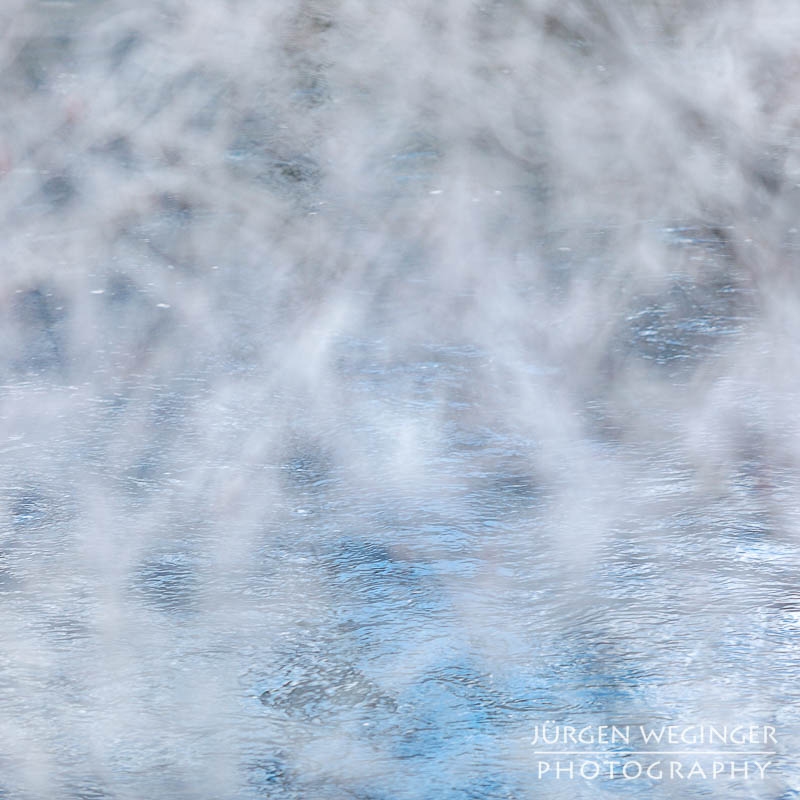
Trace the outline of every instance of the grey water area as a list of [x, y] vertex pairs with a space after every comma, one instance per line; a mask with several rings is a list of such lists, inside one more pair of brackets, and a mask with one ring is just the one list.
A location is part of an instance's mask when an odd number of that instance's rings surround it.
[[[797, 523], [791, 479], [755, 445], [728, 456], [730, 470], [701, 487], [678, 432], [664, 416], [662, 437], [647, 443], [620, 435], [598, 399], [587, 398], [578, 436], [564, 436], [555, 455], [528, 429], [501, 412], [506, 390], [485, 346], [444, 336], [399, 353], [392, 346], [393, 299], [387, 295], [372, 327], [335, 342], [336, 397], [319, 398], [269, 383], [260, 364], [202, 364], [148, 384], [140, 406], [131, 387], [89, 379], [84, 386], [52, 382], [43, 367], [50, 347], [43, 339], [28, 377], [4, 381], [0, 401], [19, 434], [2, 447], [5, 515], [0, 543], [0, 798], [358, 798], [362, 800], [643, 797], [789, 798], [798, 796], [800, 598], [797, 588], [798, 543], [785, 532]], [[776, 734], [765, 777], [710, 777], [711, 756], [698, 755], [708, 777], [662, 779], [541, 775], [534, 732], [547, 722], [573, 726], [689, 724], [772, 725]], [[751, 311], [744, 287], [721, 283], [708, 292], [678, 280], [659, 300], [642, 297], [619, 315], [619, 346], [680, 389], [696, 368], [745, 336]], [[554, 398], [571, 365], [541, 362], [525, 365], [526, 380]], [[590, 757], [625, 764], [642, 758], [617, 743]], [[292, 432], [253, 447], [253, 433], [280, 429], [289, 416]], [[691, 231], [671, 232], [677, 246], [698, 246]], [[401, 422], [416, 416], [429, 422], [411, 433]], [[214, 381], [226, 371], [224, 392]]]

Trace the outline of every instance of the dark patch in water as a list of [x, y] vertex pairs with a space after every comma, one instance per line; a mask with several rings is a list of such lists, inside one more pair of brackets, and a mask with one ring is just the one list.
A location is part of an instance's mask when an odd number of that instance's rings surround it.
[[17, 367], [20, 371], [43, 372], [63, 367], [63, 354], [64, 348], [60, 328], [63, 312], [62, 304], [53, 293], [43, 288], [35, 288], [23, 292], [17, 297], [14, 310], [23, 338], [22, 344], [23, 358], [17, 362]]
[[147, 603], [164, 612], [186, 612], [192, 607], [196, 595], [197, 581], [194, 567], [183, 554], [166, 554], [143, 561], [136, 571], [135, 583], [136, 591], [142, 595]]
[[14, 526], [35, 526], [44, 521], [47, 517], [47, 504], [43, 496], [33, 492], [27, 492], [22, 494], [12, 503], [11, 510], [11, 516]]
[[346, 712], [355, 709], [379, 710], [383, 713], [396, 711], [397, 705], [395, 700], [357, 669], [346, 663], [329, 663], [325, 658], [316, 668], [313, 674], [289, 680], [276, 688], [263, 691], [259, 698], [262, 704], [279, 709], [290, 716], [313, 717], [332, 712]]
[[109, 54], [109, 61], [111, 69], [115, 70], [122, 66], [124, 63], [142, 42], [142, 36], [137, 30], [132, 30], [127, 32], [118, 39], [113, 46]]
[[71, 204], [78, 195], [78, 191], [74, 180], [65, 174], [59, 174], [46, 179], [41, 186], [41, 192], [44, 198], [54, 211], [61, 211]]
[[332, 458], [329, 452], [324, 448], [312, 441], [297, 441], [291, 448], [286, 461], [280, 466], [289, 484], [297, 488], [307, 489], [321, 486], [330, 480], [333, 468]]

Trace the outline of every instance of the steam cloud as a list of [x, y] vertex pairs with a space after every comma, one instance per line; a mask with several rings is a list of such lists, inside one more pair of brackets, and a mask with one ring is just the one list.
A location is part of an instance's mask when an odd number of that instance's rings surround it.
[[[545, 718], [588, 724], [670, 718], [774, 723], [782, 744], [770, 782], [705, 785], [703, 796], [775, 798], [798, 783], [798, 714], [784, 698], [796, 697], [798, 445], [799, 6], [784, 0], [450, 0], [259, 2], [255, 0], [5, 0], [0, 11], [0, 373], [0, 629], [0, 796], [11, 798], [456, 798], [535, 797], [542, 789], [524, 741]], [[596, 797], [599, 787], [571, 783], [546, 788], [551, 797]], [[642, 797], [671, 797], [675, 787], [655, 783]]]

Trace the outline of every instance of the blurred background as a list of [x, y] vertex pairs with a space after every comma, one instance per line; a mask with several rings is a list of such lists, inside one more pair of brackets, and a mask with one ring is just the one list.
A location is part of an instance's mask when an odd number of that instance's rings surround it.
[[[800, 553], [799, 526], [800, 186], [800, 6], [788, 0], [400, 0], [295, 0], [2, 0], [0, 24], [0, 798], [307, 798], [315, 800], [481, 800], [485, 798], [706, 797], [784, 800], [800, 796]], [[545, 720], [574, 725], [700, 723], [774, 725], [778, 742], [766, 780], [540, 780], [530, 738]]]

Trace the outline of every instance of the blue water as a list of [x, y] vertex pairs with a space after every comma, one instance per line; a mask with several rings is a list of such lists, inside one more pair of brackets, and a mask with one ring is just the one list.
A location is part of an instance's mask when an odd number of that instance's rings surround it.
[[[65, 797], [391, 798], [398, 800], [549, 797], [789, 797], [798, 783], [800, 596], [795, 582], [800, 547], [787, 532], [795, 522], [791, 478], [752, 449], [729, 457], [724, 478], [705, 484], [663, 407], [659, 435], [625, 440], [591, 402], [580, 413], [578, 436], [547, 430], [533, 405], [514, 417], [502, 413], [504, 375], [487, 351], [469, 341], [425, 342], [398, 355], [390, 333], [341, 338], [335, 345], [336, 375], [324, 404], [296, 388], [262, 390], [270, 376], [251, 366], [219, 393], [211, 373], [198, 370], [149, 387], [144, 399], [97, 392], [91, 384], [49, 389], [49, 403], [64, 405], [82, 424], [55, 423], [49, 449], [29, 453], [41, 470], [3, 488], [11, 503], [4, 538], [0, 589], [8, 648], [0, 663], [7, 749], [0, 781], [8, 798], [36, 796], [38, 785]], [[766, 780], [561, 779], [539, 774], [532, 732], [546, 722], [572, 725], [771, 724], [778, 743]], [[727, 315], [726, 287], [691, 319], [670, 295], [625, 317], [636, 357], [656, 364], [674, 386], [692, 379], [683, 362], [697, 365], [739, 335], [747, 315]], [[542, 362], [528, 364], [523, 373], [542, 395], [559, 390], [566, 367]], [[41, 390], [35, 381], [3, 387], [5, 405], [20, 416]], [[290, 408], [291, 435], [264, 436], [284, 419]], [[625, 748], [607, 746], [598, 756], [631, 761]], [[34, 432], [13, 446], [28, 448]], [[128, 444], [114, 454], [115, 436]]]

